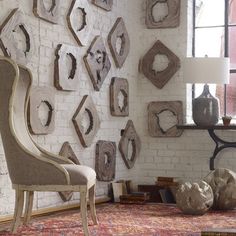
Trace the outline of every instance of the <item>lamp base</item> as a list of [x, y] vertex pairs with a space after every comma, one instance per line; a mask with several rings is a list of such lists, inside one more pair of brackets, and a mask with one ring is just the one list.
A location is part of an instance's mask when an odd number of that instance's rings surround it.
[[203, 93], [198, 97], [194, 99], [193, 98], [192, 108], [192, 112], [193, 120], [197, 126], [211, 126], [217, 124], [219, 120], [219, 99], [215, 97], [211, 94], [209, 90], [209, 86], [207, 85], [208, 84], [204, 85]]

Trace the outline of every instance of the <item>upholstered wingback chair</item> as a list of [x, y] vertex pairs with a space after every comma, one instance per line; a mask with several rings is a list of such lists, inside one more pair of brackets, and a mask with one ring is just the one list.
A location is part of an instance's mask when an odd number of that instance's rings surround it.
[[95, 208], [95, 189], [96, 173], [92, 168], [80, 165], [76, 165], [67, 159], [48, 152], [39, 147], [32, 139], [29, 133], [26, 121], [26, 113], [32, 81], [32, 77], [30, 71], [26, 68], [18, 65], [10, 59], [4, 57], [0, 57], [0, 129], [9, 175], [12, 182], [12, 186], [15, 191], [15, 206], [14, 219], [12, 229], [12, 233], [16, 232], [18, 226], [23, 212], [24, 200], [26, 194], [26, 199], [24, 217], [24, 223], [28, 223], [31, 215], [33, 202], [34, 191], [51, 191], [55, 192], [62, 191], [76, 191], [80, 192], [80, 206], [83, 229], [85, 235], [89, 235], [87, 219], [87, 194], [88, 192], [91, 213], [94, 224], [97, 224]]

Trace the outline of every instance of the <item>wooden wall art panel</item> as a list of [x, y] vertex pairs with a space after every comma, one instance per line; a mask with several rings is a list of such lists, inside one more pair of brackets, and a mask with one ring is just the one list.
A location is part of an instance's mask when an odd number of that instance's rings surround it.
[[[160, 89], [164, 87], [164, 86], [179, 69], [180, 67], [180, 59], [169, 49], [160, 41], [158, 40], [153, 46], [145, 55], [140, 61], [139, 68], [140, 72], [142, 72], [145, 76], [148, 79], [158, 88]], [[156, 71], [153, 67], [154, 62], [155, 58], [158, 54], [161, 55], [165, 55], [168, 59], [168, 65], [165, 69], [160, 71]]]
[[[115, 77], [117, 78], [112, 78], [112, 80], [110, 86], [110, 107], [111, 115], [114, 116], [122, 116], [120, 117], [128, 116], [129, 114], [129, 86], [128, 81], [127, 79], [119, 78]], [[120, 104], [120, 102], [119, 99], [120, 95], [122, 100]]]
[[[69, 143], [70, 142], [65, 142], [62, 146], [60, 151], [59, 154], [59, 155], [64, 157], [67, 158], [73, 162], [78, 165], [80, 165], [80, 163], [71, 146]], [[72, 196], [73, 196], [73, 192], [71, 191], [62, 191], [64, 192], [59, 192], [59, 194], [63, 201], [67, 201], [71, 200]]]
[[[72, 2], [69, 11], [67, 15], [67, 20], [68, 26], [79, 46], [86, 46], [88, 42], [89, 38], [91, 34], [94, 20], [94, 14], [87, 0], [72, 0]], [[78, 20], [82, 18], [81, 22]]]
[[[120, 16], [116, 21], [110, 32], [108, 36], [108, 43], [114, 60], [117, 67], [120, 68], [122, 67], [129, 53], [130, 47], [130, 41], [129, 37], [124, 21]], [[120, 40], [120, 48], [121, 49], [117, 50], [117, 41]]]
[[[149, 103], [148, 108], [148, 127], [150, 136], [155, 137], [178, 137], [182, 135], [183, 131], [184, 130], [177, 129], [176, 125], [180, 125], [183, 124], [183, 106], [181, 101], [161, 101], [159, 102], [153, 102]], [[170, 111], [173, 115], [175, 118], [176, 122], [177, 123], [172, 126], [165, 129], [161, 126], [160, 115], [161, 113], [166, 111]]]
[[[55, 87], [59, 90], [73, 91], [77, 90], [79, 81], [79, 67], [78, 58], [80, 58], [79, 50], [78, 47], [63, 44], [59, 44], [57, 47], [55, 54], [56, 58], [55, 57], [54, 70], [54, 83]], [[68, 71], [67, 65], [67, 61], [70, 61], [70, 68]]]
[[112, 9], [113, 4], [113, 0], [92, 0], [93, 4], [107, 11], [111, 11]]
[[[169, 28], [178, 27], [180, 23], [180, 4], [181, 0], [147, 0], [146, 15], [146, 24], [147, 28], [151, 29], [162, 28]], [[154, 16], [153, 13], [154, 6], [155, 8], [157, 4], [166, 4], [168, 9], [168, 11], [167, 15], [158, 21], [156, 21]]]
[[113, 142], [104, 141], [101, 140], [97, 142], [96, 147], [96, 155], [95, 170], [97, 174], [97, 179], [100, 181], [104, 181], [108, 182], [114, 180], [115, 176], [116, 158], [116, 144], [117, 143]]
[[[12, 10], [10, 14], [8, 16], [4, 21], [0, 28], [0, 45], [3, 52], [6, 57], [10, 57], [18, 63], [24, 65], [25, 65], [29, 62], [34, 52], [35, 47], [34, 38], [29, 25], [25, 21], [23, 13], [16, 8], [17, 9]], [[24, 45], [24, 48], [21, 48], [20, 44]], [[20, 35], [24, 35], [22, 36], [24, 37], [19, 39]]]
[[[32, 134], [48, 134], [54, 132], [55, 122], [54, 93], [53, 89], [46, 87], [36, 87], [32, 89], [29, 102], [28, 112], [27, 117], [29, 129]], [[47, 111], [47, 116], [45, 120], [40, 119], [40, 112], [41, 106], [45, 108], [45, 111]]]
[[46, 8], [44, 0], [33, 0], [33, 12], [35, 16], [41, 19], [54, 24], [57, 24], [59, 20], [61, 4], [61, 0], [51, 0], [51, 5], [48, 10], [47, 8]]
[[95, 90], [99, 91], [111, 67], [111, 63], [107, 54], [106, 49], [101, 36], [96, 36], [88, 50], [86, 55], [84, 57], [84, 61], [89, 74]]
[[[133, 168], [134, 165], [136, 160], [139, 155], [141, 148], [141, 141], [136, 131], [133, 123], [132, 120], [129, 120], [126, 125], [125, 130], [122, 131], [122, 136], [119, 143], [119, 149], [122, 157], [124, 161], [127, 168], [129, 169]], [[129, 157], [129, 145], [132, 145], [132, 152], [131, 157]]]
[[[91, 145], [94, 138], [97, 132], [100, 127], [100, 120], [95, 106], [91, 98], [87, 95], [85, 95], [82, 100], [74, 115], [72, 119], [74, 126], [83, 147], [88, 147]], [[88, 126], [83, 125], [83, 119], [88, 116]]]

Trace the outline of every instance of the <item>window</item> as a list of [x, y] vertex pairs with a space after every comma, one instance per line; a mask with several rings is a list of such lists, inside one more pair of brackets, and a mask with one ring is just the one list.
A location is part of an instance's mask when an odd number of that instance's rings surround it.
[[[206, 56], [213, 57], [219, 57], [221, 56], [230, 57], [231, 66], [230, 71], [230, 85], [223, 85], [211, 86], [212, 94], [215, 94], [220, 100], [221, 117], [226, 114], [236, 118], [236, 0], [193, 0], [193, 47], [192, 54], [196, 57], [202, 57]], [[203, 87], [198, 85], [194, 86], [195, 96], [199, 96]]]

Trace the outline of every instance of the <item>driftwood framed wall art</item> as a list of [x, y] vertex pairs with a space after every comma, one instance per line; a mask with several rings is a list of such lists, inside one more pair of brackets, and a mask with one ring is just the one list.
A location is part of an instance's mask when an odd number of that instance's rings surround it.
[[111, 82], [110, 87], [110, 107], [111, 115], [114, 116], [119, 116], [124, 117], [129, 115], [129, 87], [128, 80], [126, 79], [114, 77]]
[[[181, 101], [160, 101], [156, 102], [153, 102], [149, 103], [148, 108], [148, 128], [150, 136], [155, 137], [178, 137], [182, 135], [183, 131], [184, 130], [178, 129], [177, 130], [177, 125], [179, 125], [183, 124], [183, 106]], [[162, 113], [165, 116], [161, 117]], [[164, 114], [164, 113], [168, 111], [168, 113]]]
[[97, 174], [97, 179], [100, 181], [104, 181], [108, 182], [114, 180], [115, 176], [116, 158], [116, 144], [115, 142], [103, 141], [101, 140], [97, 142], [96, 147], [96, 155], [95, 170]]
[[[140, 61], [139, 65], [139, 69], [151, 83], [160, 89], [164, 87], [165, 85], [179, 69], [180, 67], [180, 59], [169, 49], [160, 41], [158, 40], [153, 46], [144, 56]], [[158, 71], [154, 69], [154, 65], [155, 57], [159, 55], [164, 55], [168, 60], [167, 66], [162, 70]]]
[[3, 52], [6, 57], [10, 57], [18, 63], [24, 65], [26, 65], [30, 60], [33, 54], [34, 54], [35, 46], [34, 38], [30, 27], [26, 22], [24, 15], [17, 7], [16, 9], [12, 10], [10, 14], [8, 16], [4, 21], [0, 28], [0, 45]]
[[110, 32], [108, 36], [108, 42], [112, 56], [114, 60], [117, 67], [120, 68], [122, 67], [129, 53], [130, 47], [130, 41], [127, 29], [126, 28], [123, 18], [119, 17], [116, 21]]
[[85, 95], [82, 100], [74, 115], [72, 119], [74, 126], [79, 138], [81, 143], [83, 147], [89, 147], [92, 143], [92, 142], [100, 127], [100, 120], [95, 106], [91, 98], [87, 95]]
[[[164, 28], [171, 28], [178, 27], [180, 23], [180, 6], [181, 0], [146, 0], [146, 24], [147, 28], [151, 29]], [[157, 17], [155, 17], [155, 8], [156, 8], [160, 7], [159, 12], [162, 12], [161, 16]], [[166, 14], [163, 15], [164, 10], [163, 9], [164, 6], [166, 9]]]
[[48, 9], [46, 6], [45, 1], [46, 0], [33, 0], [33, 12], [35, 16], [50, 23], [57, 24], [59, 20], [61, 3], [61, 0], [51, 0], [51, 4]]
[[92, 0], [92, 3], [97, 6], [107, 11], [111, 11], [112, 9], [113, 4], [113, 0]]
[[109, 72], [111, 67], [111, 63], [101, 36], [96, 36], [91, 45], [87, 51], [86, 55], [84, 57], [84, 61], [89, 74], [95, 90], [99, 91], [106, 77]]

